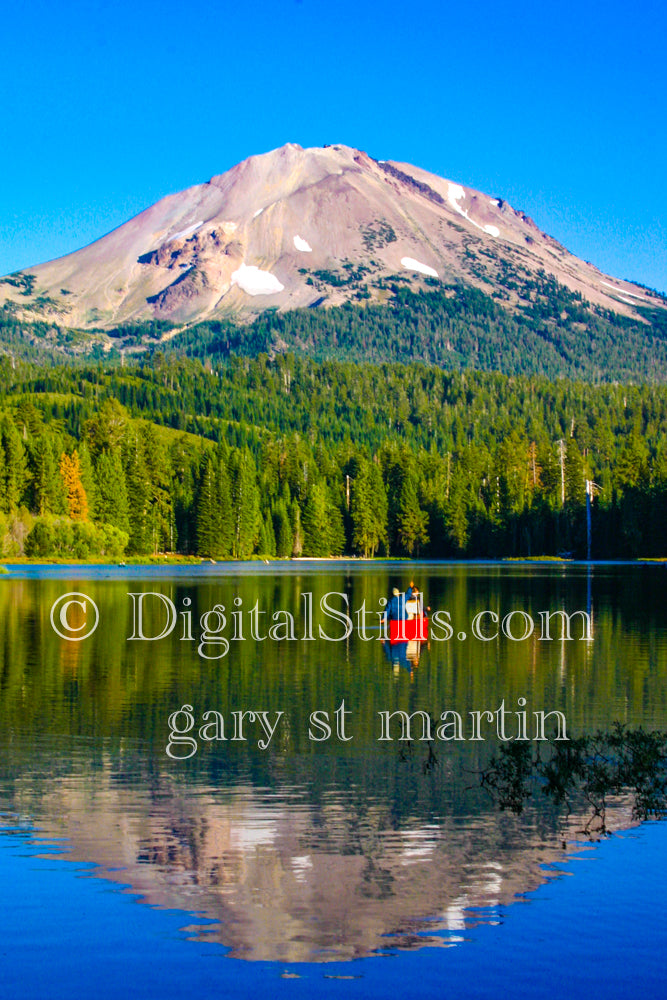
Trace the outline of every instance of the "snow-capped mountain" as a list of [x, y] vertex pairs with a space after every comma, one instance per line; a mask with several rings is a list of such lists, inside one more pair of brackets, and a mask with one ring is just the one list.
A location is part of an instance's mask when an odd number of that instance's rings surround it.
[[638, 307], [665, 304], [643, 287], [609, 277], [572, 254], [538, 228], [532, 220], [500, 198], [484, 194], [403, 163], [377, 161], [355, 149], [340, 145], [306, 149], [289, 143], [279, 149], [247, 159], [219, 177], [164, 198], [111, 233], [75, 253], [11, 276], [0, 284], [0, 302], [13, 302], [12, 311], [29, 319], [45, 318], [70, 327], [104, 327], [150, 319], [171, 320], [180, 324], [222, 316], [253, 316], [264, 310], [340, 304], [346, 301], [383, 301], [388, 295], [388, 279], [417, 287], [431, 280], [468, 283], [498, 296], [511, 310], [530, 276], [544, 271], [591, 303], [632, 316]]

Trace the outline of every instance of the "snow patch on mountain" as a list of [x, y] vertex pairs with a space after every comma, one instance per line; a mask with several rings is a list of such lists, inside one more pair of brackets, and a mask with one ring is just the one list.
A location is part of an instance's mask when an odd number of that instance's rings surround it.
[[404, 268], [419, 272], [420, 273], [437, 278], [439, 277], [438, 272], [429, 266], [413, 258], [407, 257], [403, 257], [401, 260], [401, 264]]
[[[448, 187], [448, 201], [451, 207], [481, 231], [494, 237], [500, 236], [500, 232], [497, 227], [490, 225], [481, 225], [469, 216], [468, 210], [463, 208], [459, 203], [465, 196], [465, 189], [460, 185], [449, 182]], [[497, 202], [494, 203], [497, 207]]]
[[236, 285], [249, 295], [268, 295], [283, 291], [284, 286], [275, 275], [268, 271], [263, 270], [253, 265], [249, 266], [243, 263], [231, 276], [231, 283]]
[[200, 221], [172, 235], [166, 236], [162, 242], [164, 243], [183, 238], [191, 234], [203, 225], [204, 221]]
[[451, 206], [459, 213], [467, 217], [467, 212], [457, 203], [461, 200], [465, 198], [465, 189], [460, 185], [449, 182], [448, 187], [448, 200]]
[[293, 239], [294, 245], [297, 250], [303, 252], [312, 252], [312, 248], [305, 239], [297, 235], [295, 235]]
[[610, 283], [603, 280], [601, 284], [609, 288], [614, 291], [622, 294], [627, 295], [640, 299], [645, 298], [641, 294], [634, 293], [627, 289], [623, 289]]

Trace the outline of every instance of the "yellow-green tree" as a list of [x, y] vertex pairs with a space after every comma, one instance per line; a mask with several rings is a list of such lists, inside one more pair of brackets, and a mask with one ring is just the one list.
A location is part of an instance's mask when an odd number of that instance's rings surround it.
[[88, 503], [86, 493], [81, 480], [81, 466], [78, 453], [76, 449], [71, 455], [62, 454], [60, 460], [60, 472], [65, 489], [69, 516], [74, 520], [87, 521], [88, 513]]

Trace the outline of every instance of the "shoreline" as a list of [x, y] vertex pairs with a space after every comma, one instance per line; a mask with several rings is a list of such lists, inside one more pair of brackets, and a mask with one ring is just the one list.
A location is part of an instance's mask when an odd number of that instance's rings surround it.
[[405, 570], [409, 567], [448, 567], [452, 569], [471, 567], [540, 567], [571, 567], [575, 569], [602, 567], [618, 567], [667, 566], [667, 558], [648, 558], [600, 560], [581, 560], [550, 557], [453, 559], [447, 560], [423, 559], [410, 559], [403, 557], [366, 558], [358, 557], [299, 557], [287, 559], [212, 560], [183, 556], [169, 557], [140, 558], [110, 562], [103, 559], [73, 560], [49, 560], [9, 559], [0, 563], [0, 578], [47, 575], [59, 576], [69, 571], [79, 574], [87, 570], [92, 573], [105, 572], [114, 576], [135, 575], [145, 570], [160, 575], [170, 571], [194, 572], [198, 575], [217, 576], [227, 574], [232, 575], [254, 571], [261, 574], [268, 573], [310, 570], [369, 568], [373, 567]]

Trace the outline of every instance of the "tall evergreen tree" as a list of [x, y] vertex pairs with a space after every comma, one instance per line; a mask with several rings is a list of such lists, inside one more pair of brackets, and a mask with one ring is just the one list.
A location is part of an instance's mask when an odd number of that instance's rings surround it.
[[276, 542], [273, 527], [273, 521], [270, 510], [261, 513], [261, 523], [259, 539], [257, 548], [260, 555], [271, 558], [276, 556]]
[[276, 545], [276, 556], [281, 559], [288, 558], [292, 556], [293, 542], [292, 529], [286, 503], [284, 498], [280, 497], [276, 502], [273, 509], [273, 519], [274, 533]]
[[429, 538], [427, 529], [428, 521], [428, 516], [420, 507], [415, 481], [412, 476], [407, 476], [403, 482], [398, 499], [398, 509], [396, 517], [397, 529], [397, 541], [403, 552], [411, 557], [418, 557], [421, 551], [428, 544]]
[[97, 461], [96, 470], [96, 482], [98, 502], [98, 517], [101, 522], [110, 524], [129, 534], [130, 526], [128, 511], [129, 507], [125, 475], [119, 452], [101, 452]]
[[204, 458], [198, 496], [197, 511], [197, 550], [200, 555], [211, 558], [227, 558], [232, 553], [234, 528], [232, 514], [231, 494], [229, 478], [223, 461], [209, 451]]
[[289, 511], [293, 545], [291, 555], [297, 558], [302, 556], [304, 549], [304, 535], [302, 525], [302, 518], [300, 506], [296, 497], [292, 502]]
[[229, 470], [230, 474], [233, 520], [232, 555], [236, 558], [248, 558], [253, 552], [259, 537], [260, 524], [259, 501], [259, 492], [256, 480], [256, 469], [250, 452], [246, 449], [235, 449], [231, 454]]
[[357, 473], [352, 484], [350, 509], [352, 525], [352, 540], [355, 551], [367, 558], [375, 556], [381, 545], [386, 544], [388, 507], [386, 493], [379, 468], [375, 462], [364, 461], [359, 464]]
[[29, 475], [26, 452], [19, 433], [16, 427], [7, 414], [3, 414], [0, 420], [0, 442], [4, 458], [4, 465], [2, 471], [2, 483], [0, 483], [0, 508], [3, 512], [12, 513], [17, 511], [23, 500], [24, 491], [29, 480]]
[[56, 460], [54, 443], [50, 435], [41, 432], [31, 442], [28, 451], [32, 468], [31, 484], [32, 510], [39, 515], [65, 513], [66, 504], [62, 480], [58, 473], [58, 464]]
[[89, 449], [85, 441], [86, 440], [82, 440], [77, 449], [79, 459], [81, 483], [86, 495], [88, 507], [88, 517], [94, 521], [97, 517], [97, 501], [94, 470]]
[[151, 485], [144, 450], [139, 435], [135, 433], [126, 442], [125, 459], [123, 467], [127, 492], [129, 532], [130, 536], [129, 551], [133, 553], [147, 553], [155, 550], [151, 521]]

